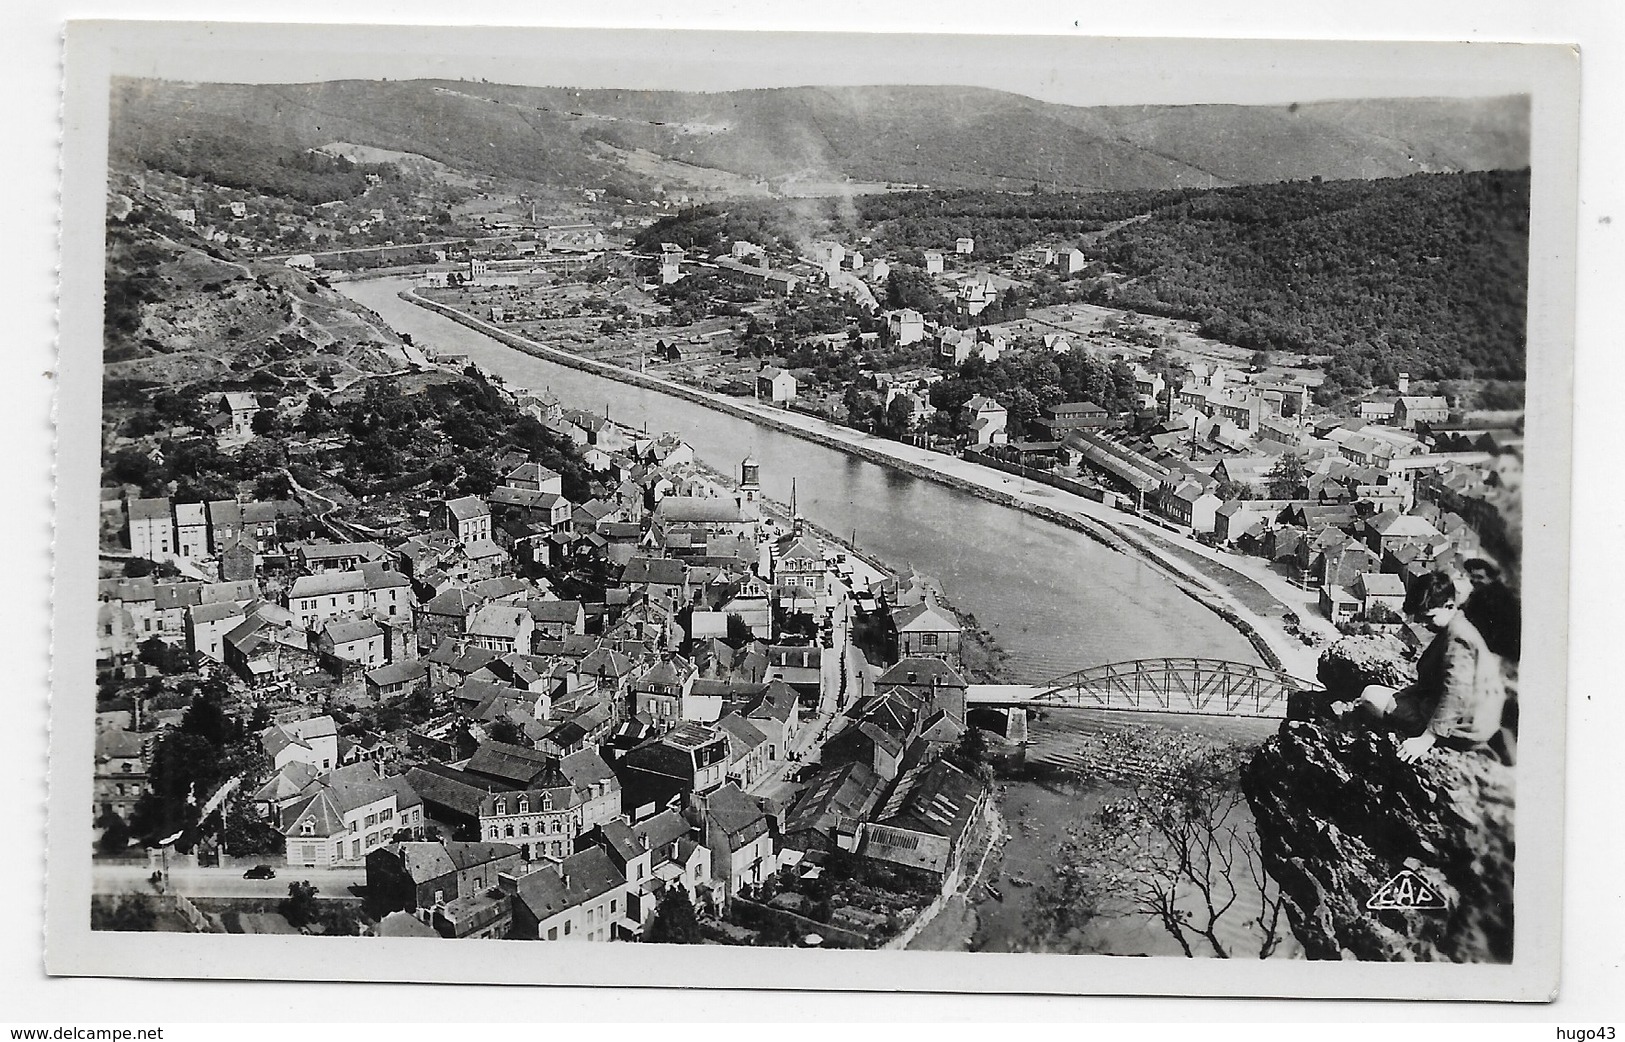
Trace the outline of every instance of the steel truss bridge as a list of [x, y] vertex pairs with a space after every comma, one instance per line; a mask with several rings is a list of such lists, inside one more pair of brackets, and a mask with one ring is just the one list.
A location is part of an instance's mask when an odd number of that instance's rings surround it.
[[1075, 672], [1038, 686], [973, 685], [966, 694], [969, 706], [1016, 706], [1089, 708], [1240, 717], [1285, 718], [1288, 698], [1293, 691], [1319, 689], [1318, 684], [1263, 665], [1203, 658], [1157, 658], [1111, 663]]

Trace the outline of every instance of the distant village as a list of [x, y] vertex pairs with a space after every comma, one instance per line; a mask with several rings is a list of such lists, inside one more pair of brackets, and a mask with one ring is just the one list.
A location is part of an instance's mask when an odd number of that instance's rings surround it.
[[[793, 312], [833, 296], [845, 300], [850, 314], [841, 330], [813, 338], [831, 352], [912, 349], [914, 356], [887, 370], [859, 370], [849, 383], [832, 385], [817, 373], [748, 357], [738, 326], [712, 320], [692, 344], [665, 333], [658, 348], [609, 356], [620, 364], [914, 443], [1085, 496], [1209, 545], [1259, 559], [1317, 593], [1320, 614], [1344, 631], [1361, 625], [1398, 633], [1404, 585], [1412, 576], [1481, 555], [1515, 561], [1517, 533], [1506, 521], [1522, 477], [1523, 409], [1473, 409], [1458, 385], [1413, 387], [1409, 373], [1334, 410], [1316, 404], [1313, 382], [1278, 364], [1204, 358], [1134, 317], [1067, 302], [1035, 308], [1026, 296], [1040, 280], [1077, 277], [1089, 263], [1082, 252], [1063, 243], [1036, 246], [993, 268], [975, 258], [976, 240], [961, 237], [949, 247], [923, 251], [924, 272], [939, 297], [939, 317], [883, 305], [895, 264], [835, 242], [815, 242], [770, 262], [768, 250], [740, 240], [713, 257], [665, 244], [643, 267], [646, 289], [714, 275]], [[933, 388], [1002, 360], [1057, 360], [1074, 353], [1095, 359], [1133, 386], [1109, 406], [1092, 400], [1045, 401], [1033, 415], [1012, 419], [1014, 392], [975, 393], [947, 411], [933, 402]], [[475, 260], [459, 275], [442, 271], [419, 275], [420, 286], [460, 284], [465, 308], [485, 290], [524, 300], [530, 282], [520, 261], [501, 274]], [[528, 334], [521, 304], [479, 315]], [[871, 408], [867, 425], [853, 416], [855, 400]]]

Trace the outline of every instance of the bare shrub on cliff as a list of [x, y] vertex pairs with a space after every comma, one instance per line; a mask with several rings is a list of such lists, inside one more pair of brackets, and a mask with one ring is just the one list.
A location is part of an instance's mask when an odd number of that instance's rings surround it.
[[1188, 958], [1200, 954], [1228, 958], [1234, 954], [1220, 923], [1245, 914], [1261, 959], [1273, 954], [1283, 937], [1281, 890], [1266, 873], [1239, 782], [1239, 768], [1249, 754], [1245, 749], [1181, 733], [1158, 729], [1093, 735], [1082, 754], [1101, 775], [1124, 784], [1124, 792], [1067, 830], [1067, 838], [1058, 845], [1049, 881], [1038, 889], [1028, 923], [1035, 937], [1052, 950], [1083, 950], [1085, 930], [1096, 917], [1142, 913], [1161, 926]]

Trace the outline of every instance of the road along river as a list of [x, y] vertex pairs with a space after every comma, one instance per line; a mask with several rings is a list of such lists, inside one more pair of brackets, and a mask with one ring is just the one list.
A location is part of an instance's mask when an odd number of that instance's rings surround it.
[[897, 567], [912, 566], [939, 581], [950, 601], [991, 631], [1008, 653], [1011, 678], [1036, 683], [1091, 665], [1144, 657], [1191, 656], [1258, 662], [1260, 657], [1241, 633], [1183, 592], [1153, 566], [1031, 514], [840, 452], [696, 403], [535, 357], [398, 297], [411, 283], [403, 277], [340, 283], [338, 289], [428, 350], [462, 355], [515, 388], [548, 389], [570, 406], [609, 414], [620, 423], [680, 434], [706, 463], [731, 474], [747, 453], [761, 461], [764, 494], [788, 503], [793, 480], [798, 508], [811, 522], [843, 535], [855, 532], [858, 548]]

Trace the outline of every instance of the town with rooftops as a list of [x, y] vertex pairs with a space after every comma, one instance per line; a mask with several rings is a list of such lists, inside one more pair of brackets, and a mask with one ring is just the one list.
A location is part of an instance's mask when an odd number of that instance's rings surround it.
[[[96, 667], [92, 925], [109, 930], [919, 949], [1302, 955], [1309, 923], [1273, 876], [1295, 873], [1267, 785], [1242, 795], [1242, 768], [1318, 690], [1356, 675], [1408, 680], [1431, 637], [1405, 605], [1418, 580], [1480, 564], [1514, 603], [1521, 549], [1523, 341], [1509, 321], [1446, 321], [1434, 283], [1493, 296], [1458, 309], [1480, 317], [1522, 307], [1521, 274], [1461, 244], [1515, 234], [1528, 171], [1476, 168], [1401, 177], [1130, 190], [935, 188], [898, 180], [837, 202], [627, 182], [626, 196], [340, 142], [239, 167], [248, 144], [156, 146], [142, 138], [116, 146], [110, 186]], [[1229, 756], [1190, 826], [1227, 852], [1207, 866], [1173, 865], [1115, 841], [1155, 833], [1176, 782]], [[1382, 259], [1371, 302], [1309, 277], [1351, 262], [1316, 236], [1326, 214], [1349, 220], [1340, 250]], [[1222, 242], [1288, 258], [1291, 304], [1258, 288]], [[137, 123], [169, 111], [157, 89], [125, 103]], [[1245, 896], [1202, 913], [1190, 896], [1216, 886]], [[470, 86], [404, 86], [461, 106]], [[1407, 235], [1422, 213], [1445, 223], [1418, 248]]]

